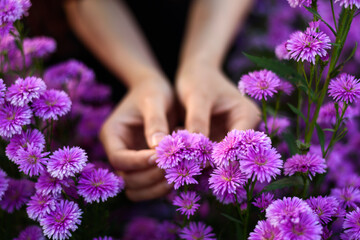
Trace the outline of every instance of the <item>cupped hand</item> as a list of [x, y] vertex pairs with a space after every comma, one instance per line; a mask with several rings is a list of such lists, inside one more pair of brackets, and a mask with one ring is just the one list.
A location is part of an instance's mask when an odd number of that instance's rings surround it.
[[171, 188], [164, 178], [164, 172], [155, 166], [155, 152], [154, 148], [165, 135], [169, 133], [169, 127], [167, 115], [173, 108], [174, 99], [172, 89], [166, 80], [161, 78], [154, 79], [146, 79], [130, 89], [128, 93], [113, 111], [103, 125], [100, 134], [100, 138], [110, 162], [118, 174], [124, 178], [126, 186], [125, 193], [130, 200], [137, 201], [149, 200], [160, 197], [168, 193]]
[[199, 132], [211, 137], [211, 139], [219, 141], [225, 136], [227, 132], [233, 129], [243, 130], [248, 129], [255, 128], [259, 122], [261, 118], [260, 112], [256, 104], [251, 100], [241, 94], [234, 84], [230, 82], [220, 69], [204, 64], [193, 65], [180, 69], [177, 76], [176, 85], [176, 91], [180, 101], [185, 109], [185, 128], [191, 132]]

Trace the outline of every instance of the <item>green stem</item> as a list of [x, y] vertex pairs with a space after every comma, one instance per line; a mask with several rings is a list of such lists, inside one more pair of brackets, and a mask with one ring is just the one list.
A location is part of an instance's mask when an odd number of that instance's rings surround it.
[[[300, 137], [300, 119], [301, 121], [300, 115], [297, 115], [296, 122], [296, 131], [297, 139], [301, 138]], [[302, 97], [300, 89], [298, 89], [298, 93], [297, 106], [298, 111], [301, 111], [302, 103]]]
[[250, 186], [250, 182], [248, 183], [246, 187], [247, 197], [247, 207], [245, 216], [244, 233], [244, 239], [246, 240], [248, 235], [248, 231], [250, 216], [251, 205], [251, 201], [253, 197], [253, 193], [254, 189], [257, 179], [255, 177], [254, 182], [253, 180]]
[[306, 176], [304, 176], [304, 186], [302, 194], [302, 198], [305, 199], [306, 199], [308, 190], [309, 188], [309, 184], [310, 182], [308, 177]]
[[268, 135], [268, 131], [267, 118], [266, 103], [266, 100], [264, 99], [262, 99], [262, 109], [263, 119], [265, 126], [265, 131]]
[[336, 18], [334, 10], [333, 0], [330, 0], [332, 13], [333, 18], [334, 22], [335, 30], [338, 31]]

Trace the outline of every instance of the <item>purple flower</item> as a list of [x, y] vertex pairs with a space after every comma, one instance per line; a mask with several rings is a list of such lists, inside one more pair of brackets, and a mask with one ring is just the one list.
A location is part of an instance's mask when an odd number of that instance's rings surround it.
[[165, 221], [158, 225], [158, 227], [156, 231], [156, 235], [155, 239], [164, 240], [176, 240], [177, 238], [177, 234], [179, 230], [179, 228], [176, 224], [172, 223], [169, 221]]
[[261, 183], [265, 181], [270, 182], [272, 178], [281, 173], [282, 164], [281, 155], [277, 152], [275, 148], [266, 148], [260, 146], [257, 150], [253, 148], [249, 149], [247, 154], [240, 162], [240, 169], [245, 173], [260, 181]]
[[33, 146], [33, 144], [29, 144], [27, 149], [20, 148], [17, 153], [17, 158], [18, 158], [16, 162], [19, 166], [19, 170], [23, 172], [31, 177], [34, 176], [38, 176], [41, 172], [45, 170], [45, 164], [46, 166], [48, 160], [47, 156], [49, 152], [42, 153], [41, 149], [38, 148]]
[[21, 231], [18, 237], [12, 240], [46, 240], [42, 232], [42, 230], [40, 227], [36, 226], [30, 226]]
[[4, 83], [3, 79], [0, 78], [0, 105], [4, 104], [5, 100], [5, 96], [6, 86]]
[[174, 167], [180, 162], [182, 161], [184, 157], [183, 152], [185, 146], [183, 140], [180, 136], [174, 136], [171, 135], [164, 137], [156, 148], [157, 155], [158, 159], [156, 160], [157, 166], [163, 169]]
[[[347, 236], [348, 238], [345, 239], [353, 240], [360, 239], [360, 224], [359, 226], [360, 218], [360, 209], [358, 208], [357, 207], [354, 211], [347, 213], [343, 224], [344, 232]], [[346, 238], [341, 238], [344, 239]]]
[[85, 201], [89, 203], [96, 201], [96, 202], [105, 201], [110, 197], [114, 197], [122, 190], [124, 186], [124, 182], [122, 178], [109, 171], [108, 169], [104, 169], [98, 168], [100, 169], [94, 169], [83, 171], [79, 178], [78, 185], [78, 192], [80, 196], [84, 197]]
[[280, 80], [280, 83], [277, 89], [279, 91], [281, 91], [287, 95], [291, 95], [292, 91], [293, 93], [294, 88], [292, 84], [286, 81], [282, 80]]
[[1, 201], [7, 189], [9, 184], [8, 185], [9, 179], [8, 181], [7, 176], [5, 172], [0, 168], [0, 201]]
[[269, 96], [270, 98], [275, 94], [273, 93], [277, 93], [277, 88], [280, 84], [280, 80], [278, 76], [274, 73], [270, 71], [266, 70], [263, 70], [259, 71], [255, 71], [243, 76], [242, 77], [239, 83], [239, 88], [241, 92], [243, 90], [254, 99], [260, 100], [264, 99], [266, 101]]
[[323, 57], [327, 55], [326, 49], [330, 49], [331, 47], [330, 43], [331, 41], [329, 37], [325, 33], [317, 31], [310, 27], [304, 32], [298, 31], [292, 34], [287, 42], [286, 47], [290, 54], [290, 58], [299, 61], [301, 60], [302, 62], [307, 61], [315, 65], [315, 60], [316, 56]]
[[18, 152], [20, 149], [27, 150], [29, 145], [31, 144], [34, 148], [38, 148], [42, 151], [44, 149], [45, 145], [45, 138], [44, 136], [39, 130], [35, 129], [29, 129], [26, 131], [21, 132], [21, 134], [16, 135], [11, 138], [10, 142], [6, 148], [6, 154], [8, 158], [14, 162], [17, 162], [18, 158]]
[[360, 202], [360, 190], [351, 186], [349, 187], [347, 187], [339, 189], [333, 189], [332, 193], [330, 194], [333, 196], [338, 200], [343, 208], [357, 208], [357, 207]]
[[29, 103], [30, 102], [35, 99], [39, 99], [40, 95], [44, 93], [46, 89], [46, 85], [44, 82], [41, 78], [33, 77], [28, 77], [24, 79], [20, 78], [17, 79], [14, 84], [9, 87], [7, 92], [6, 95], [6, 100], [13, 104], [13, 105], [22, 107]]
[[245, 191], [244, 187], [238, 187], [235, 194], [233, 193], [229, 194], [231, 193], [224, 192], [224, 195], [219, 195], [221, 194], [216, 195], [217, 200], [222, 203], [225, 204], [244, 204], [247, 196], [246, 189]]
[[288, 60], [290, 59], [290, 55], [287, 49], [286, 48], [286, 41], [282, 42], [281, 44], [277, 45], [275, 49], [275, 53], [276, 57], [280, 60]]
[[206, 226], [204, 223], [200, 222], [196, 223], [197, 222], [190, 222], [188, 226], [183, 228], [180, 232], [179, 236], [183, 239], [186, 240], [202, 239], [203, 240], [215, 240], [216, 238], [214, 233], [212, 233], [212, 229], [210, 226]]
[[307, 173], [310, 179], [318, 173], [321, 174], [326, 172], [325, 170], [327, 166], [326, 167], [325, 159], [316, 154], [310, 153], [305, 154], [307, 155], [301, 155], [297, 154], [286, 160], [285, 164], [284, 165], [284, 174], [287, 175], [291, 176], [297, 172], [303, 173]]
[[45, 195], [37, 193], [35, 193], [27, 204], [27, 213], [30, 219], [31, 219], [35, 220], [40, 219], [45, 215], [50, 213], [50, 212], [55, 210], [55, 206], [57, 202], [57, 201], [53, 196], [49, 195]]
[[273, 226], [267, 221], [260, 220], [257, 224], [253, 232], [250, 233], [249, 240], [261, 240], [282, 239], [282, 235], [279, 229], [278, 228]]
[[194, 214], [199, 207], [201, 205], [197, 203], [200, 199], [200, 197], [194, 192], [190, 191], [185, 193], [183, 192], [180, 193], [180, 196], [176, 196], [173, 202], [173, 205], [178, 206], [177, 211], [180, 211], [182, 215], [187, 215], [188, 220], [192, 214], [193, 216]]
[[283, 226], [289, 223], [299, 223], [300, 219], [300, 214], [305, 213], [312, 213], [312, 210], [306, 202], [296, 197], [290, 198], [292, 197], [284, 197], [283, 199], [279, 199], [274, 201], [266, 210], [266, 216], [268, 220], [272, 225], [276, 227], [280, 225]]
[[256, 201], [252, 203], [254, 204], [253, 205], [261, 209], [261, 212], [264, 212], [266, 209], [274, 200], [273, 201], [274, 195], [271, 193], [262, 193], [260, 196], [254, 199]]
[[83, 169], [86, 164], [87, 160], [87, 156], [85, 151], [79, 147], [75, 147], [69, 148], [70, 147], [65, 147], [56, 151], [51, 155], [48, 161], [47, 169], [51, 176], [57, 178], [61, 180], [65, 177], [73, 177], [76, 173], [80, 173]]
[[23, 43], [24, 51], [25, 54], [31, 58], [44, 58], [48, 56], [56, 50], [56, 41], [52, 38], [41, 36], [42, 37], [37, 37], [30, 39], [25, 39]]
[[[290, 126], [290, 122], [288, 118], [282, 117], [278, 117], [274, 119], [273, 117], [269, 117], [267, 120], [267, 126], [269, 134], [280, 135], [284, 132], [286, 131], [286, 129]], [[264, 132], [265, 132], [265, 124], [266, 123], [262, 122], [259, 127], [260, 130]]]
[[312, 1], [313, 0], [288, 0], [289, 5], [293, 8], [295, 8], [299, 6], [304, 6], [309, 7], [311, 5]]
[[38, 193], [40, 193], [44, 195], [53, 194], [51, 195], [56, 196], [60, 194], [63, 188], [63, 186], [66, 187], [70, 187], [72, 180], [68, 178], [61, 180], [51, 177], [51, 176], [48, 172], [44, 172], [39, 176], [38, 180], [35, 185], [36, 191]]
[[29, 199], [33, 194], [35, 190], [34, 188], [34, 184], [32, 181], [24, 179], [18, 180], [14, 179], [10, 179], [8, 188], [3, 197], [2, 201], [0, 201], [0, 204], [1, 208], [9, 213], [11, 213], [15, 210], [19, 210]]
[[62, 200], [57, 203], [54, 210], [40, 219], [40, 225], [42, 226], [44, 234], [48, 237], [57, 240], [67, 239], [72, 236], [71, 231], [75, 231], [78, 227], [81, 222], [81, 218], [82, 212], [76, 203], [66, 200]]
[[219, 167], [215, 169], [214, 170], [209, 179], [210, 188], [211, 188], [215, 196], [219, 196], [220, 197], [226, 194], [226, 193], [231, 194], [236, 194], [236, 189], [245, 184], [248, 178], [247, 175], [243, 173], [240, 169], [239, 163], [238, 162], [234, 162], [227, 166], [225, 166]]
[[32, 105], [34, 112], [35, 115], [45, 120], [49, 119], [58, 120], [58, 117], [60, 117], [66, 114], [70, 111], [71, 107], [71, 101], [68, 95], [63, 91], [62, 91], [51, 89], [52, 90], [47, 90], [41, 95], [39, 99], [34, 100]]
[[332, 79], [329, 85], [329, 89], [328, 92], [331, 97], [336, 101], [339, 102], [339, 101], [343, 101], [347, 103], [351, 103], [355, 101], [360, 95], [360, 82], [353, 76], [352, 75], [343, 73], [335, 79]]
[[0, 136], [4, 138], [11, 138], [13, 135], [21, 133], [23, 125], [27, 125], [31, 123], [31, 121], [32, 113], [29, 107], [27, 106], [22, 107], [14, 106], [8, 103], [6, 103], [0, 107]]
[[[0, 28], [4, 27], [2, 26], [4, 25], [11, 24], [22, 17], [24, 15], [25, 15], [28, 9], [31, 5], [30, 1], [28, 0], [4, 0], [0, 1]], [[7, 32], [3, 33], [6, 34], [6, 33]]]
[[326, 224], [330, 222], [333, 219], [331, 218], [336, 216], [339, 210], [340, 206], [338, 201], [333, 197], [325, 197], [320, 196], [316, 197], [311, 197], [307, 200], [306, 201], [313, 211], [318, 215], [320, 220], [322, 224]]
[[205, 167], [207, 163], [213, 164], [212, 154], [214, 143], [211, 141], [205, 136], [201, 134], [192, 134], [194, 135], [196, 140], [195, 141], [194, 146], [195, 152], [196, 152], [194, 157], [196, 161], [200, 162], [203, 168], [204, 167]]
[[335, 0], [335, 2], [339, 2], [340, 6], [344, 6], [346, 8], [353, 8], [355, 6], [358, 8], [360, 8], [360, 0]]
[[317, 240], [321, 240], [322, 231], [322, 227], [319, 223], [317, 216], [315, 214], [306, 212], [307, 213], [300, 213], [297, 222], [291, 222], [290, 224], [286, 224], [280, 227], [279, 227], [283, 235], [284, 239], [289, 239], [306, 240], [310, 239]]
[[128, 224], [125, 229], [125, 233], [123, 239], [126, 240], [156, 240], [156, 231], [158, 228], [158, 222], [154, 219], [146, 217], [137, 217]]
[[171, 168], [165, 169], [165, 177], [167, 180], [169, 184], [174, 183], [174, 189], [178, 189], [180, 186], [192, 184], [198, 184], [197, 180], [193, 177], [201, 174], [201, 169], [199, 163], [189, 160], [183, 160], [176, 166]]

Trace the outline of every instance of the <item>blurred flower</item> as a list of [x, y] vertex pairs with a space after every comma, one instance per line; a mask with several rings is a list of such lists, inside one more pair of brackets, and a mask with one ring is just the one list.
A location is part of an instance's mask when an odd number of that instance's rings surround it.
[[249, 237], [248, 240], [255, 240], [278, 239], [282, 239], [282, 235], [280, 231], [277, 227], [272, 226], [268, 221], [260, 220], [257, 224], [253, 232], [251, 232]]
[[11, 213], [15, 210], [19, 210], [30, 198], [34, 193], [35, 191], [34, 187], [34, 183], [32, 181], [25, 179], [18, 180], [14, 179], [10, 179], [8, 183], [8, 187], [0, 203], [1, 208], [9, 213]]
[[163, 240], [176, 240], [177, 234], [179, 230], [179, 227], [175, 224], [168, 221], [161, 222], [158, 226], [157, 230], [155, 231], [156, 239]]
[[266, 209], [274, 200], [273, 201], [274, 195], [271, 193], [262, 193], [260, 196], [254, 199], [256, 201], [252, 203], [254, 204], [253, 205], [261, 209], [261, 212], [264, 212]]
[[333, 220], [331, 218], [336, 216], [339, 210], [340, 206], [338, 201], [333, 197], [325, 197], [319, 196], [317, 197], [311, 197], [307, 200], [306, 201], [313, 211], [318, 215], [320, 220], [322, 224], [326, 224]]
[[[267, 120], [267, 126], [269, 134], [281, 135], [282, 133], [286, 131], [286, 129], [290, 126], [290, 122], [288, 118], [278, 116], [277, 118], [269, 117]], [[265, 124], [266, 123], [262, 122], [259, 127], [259, 130], [265, 132]]]
[[0, 78], [0, 105], [4, 104], [5, 100], [5, 96], [6, 86], [4, 83], [3, 79]]
[[34, 220], [41, 219], [45, 214], [49, 214], [50, 212], [55, 210], [55, 205], [57, 201], [53, 196], [49, 195], [45, 195], [37, 193], [35, 193], [27, 204], [27, 206], [26, 210], [29, 217], [29, 218]]
[[24, 39], [23, 46], [25, 55], [30, 57], [33, 58], [44, 58], [48, 56], [56, 50], [56, 41], [52, 38], [41, 36], [42, 37], [37, 37], [29, 39], [30, 38]]
[[180, 196], [176, 196], [173, 202], [173, 205], [178, 206], [177, 211], [180, 211], [182, 215], [187, 215], [187, 219], [189, 219], [191, 215], [195, 215], [194, 214], [197, 210], [199, 208], [200, 204], [196, 203], [200, 200], [200, 197], [195, 193], [197, 192], [189, 191], [187, 192], [182, 192], [181, 191]]
[[166, 169], [165, 170], [165, 177], [167, 180], [169, 184], [174, 183], [174, 188], [177, 189], [181, 186], [186, 185], [192, 184], [196, 184], [199, 182], [193, 177], [201, 174], [201, 169], [199, 163], [189, 160], [184, 160], [174, 167]]
[[81, 218], [82, 212], [78, 207], [77, 203], [70, 201], [66, 200], [62, 200], [57, 203], [54, 210], [40, 219], [40, 225], [42, 226], [44, 234], [48, 237], [57, 240], [67, 239], [72, 236], [71, 231], [75, 231], [78, 227], [81, 222]]
[[307, 155], [301, 155], [297, 154], [286, 160], [285, 164], [284, 165], [284, 174], [287, 175], [291, 176], [295, 174], [297, 172], [303, 173], [307, 173], [310, 179], [318, 173], [321, 174], [321, 173], [325, 173], [326, 166], [325, 159], [316, 154], [310, 153], [305, 154]]
[[286, 41], [282, 42], [281, 44], [277, 45], [275, 49], [275, 53], [276, 57], [280, 60], [288, 60], [290, 59], [290, 55], [287, 49], [286, 48]]
[[355, 6], [358, 8], [360, 8], [360, 0], [335, 0], [335, 2], [339, 2], [340, 6], [342, 6], [346, 8], [353, 8]]
[[158, 228], [158, 222], [154, 219], [146, 217], [138, 217], [134, 219], [125, 227], [125, 232], [123, 238], [123, 240], [159, 240], [156, 236], [156, 231]]
[[277, 91], [281, 91], [287, 95], [291, 95], [294, 89], [293, 85], [287, 81], [283, 80], [280, 80], [280, 83], [277, 89], [279, 90]]
[[[348, 237], [347, 239], [351, 240], [360, 239], [360, 224], [359, 226], [360, 218], [360, 209], [358, 208], [357, 208], [353, 211], [348, 213], [346, 216], [343, 224], [344, 232]], [[344, 239], [346, 238], [341, 238]]]
[[21, 107], [10, 105], [12, 104], [6, 103], [0, 107], [0, 136], [4, 138], [11, 138], [13, 135], [21, 133], [22, 129], [23, 126], [31, 123], [32, 112], [28, 106]]
[[299, 6], [303, 6], [310, 7], [310, 6], [312, 2], [312, 0], [288, 0], [288, 2], [292, 8], [298, 7]]
[[1, 201], [7, 189], [9, 184], [8, 185], [9, 179], [8, 181], [7, 176], [5, 172], [1, 169], [0, 170], [0, 201]]
[[21, 231], [18, 237], [12, 240], [46, 240], [46, 239], [43, 234], [41, 228], [37, 226], [30, 226]]
[[206, 226], [204, 223], [200, 222], [196, 223], [197, 222], [190, 222], [188, 226], [183, 228], [180, 232], [179, 235], [182, 239], [187, 240], [199, 239], [208, 240], [216, 240], [215, 235], [216, 234], [212, 233], [212, 229], [210, 226]]
[[70, 148], [65, 146], [63, 149], [59, 149], [53, 153], [50, 157], [48, 161], [47, 169], [51, 176], [57, 178], [61, 180], [65, 177], [73, 177], [76, 173], [80, 173], [83, 169], [86, 164], [87, 160], [87, 156], [85, 151], [78, 147], [74, 147]]
[[[320, 124], [326, 124], [331, 125], [336, 123], [336, 115], [337, 117], [335, 105], [332, 101], [321, 106], [319, 114], [317, 121]], [[348, 106], [345, 112], [344, 117], [346, 119], [350, 119], [355, 117], [359, 115], [359, 110], [350, 106]], [[343, 110], [343, 103], [341, 102], [340, 101], [338, 111], [340, 115]]]
[[358, 188], [350, 187], [352, 186], [348, 187], [347, 187], [339, 189], [340, 188], [333, 189], [331, 195], [335, 197], [340, 203], [343, 208], [357, 208], [357, 207], [360, 202], [360, 191]]
[[108, 236], [103, 236], [105, 237], [99, 237], [92, 239], [95, 240], [115, 240], [113, 238]]
[[26, 150], [22, 148], [20, 148], [17, 152], [17, 156], [18, 160], [16, 162], [19, 166], [19, 170], [28, 175], [31, 177], [34, 176], [38, 176], [41, 172], [45, 170], [45, 165], [47, 164], [49, 152], [46, 152], [42, 153], [41, 149], [36, 147], [35, 148], [33, 144], [29, 144]]
[[353, 76], [352, 75], [343, 73], [344, 74], [342, 74], [336, 78], [331, 80], [329, 87], [328, 93], [335, 101], [340, 102], [338, 101], [343, 101], [347, 103], [351, 103], [355, 101], [356, 99], [360, 97], [360, 82]]
[[[27, 14], [28, 9], [30, 8], [31, 4], [29, 0], [3, 0], [1, 1], [0, 2], [0, 28], [3, 28], [3, 24], [5, 27], [9, 24], [11, 24], [22, 17], [22, 16]], [[9, 29], [7, 29], [7, 31], [2, 32], [3, 35], [7, 34]], [[1, 35], [0, 35], [1, 38], [3, 36]]]

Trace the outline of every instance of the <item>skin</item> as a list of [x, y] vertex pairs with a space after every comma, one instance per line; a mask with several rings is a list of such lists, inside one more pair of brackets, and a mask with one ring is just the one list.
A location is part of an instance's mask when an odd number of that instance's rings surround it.
[[185, 128], [192, 132], [200, 132], [216, 140], [220, 140], [229, 130], [254, 128], [260, 120], [260, 113], [256, 105], [246, 97], [241, 95], [237, 89], [221, 71], [221, 62], [240, 24], [244, 20], [253, 0], [195, 0], [192, 4], [175, 83], [175, 89], [169, 84], [139, 28], [125, 5], [117, 0], [85, 0], [81, 1], [68, 1], [65, 6], [68, 18], [75, 32], [92, 51], [114, 74], [126, 84], [129, 90], [126, 96], [115, 108], [102, 127], [100, 137], [110, 162], [119, 175], [123, 176], [126, 184], [126, 196], [133, 201], [142, 201], [162, 197], [173, 188], [165, 181], [163, 171], [157, 168], [155, 163], [156, 157], [154, 149], [165, 135], [169, 134], [178, 119], [174, 111], [177, 98], [185, 110]]

